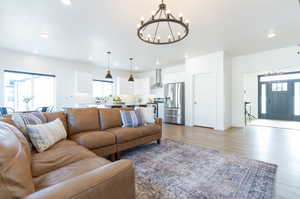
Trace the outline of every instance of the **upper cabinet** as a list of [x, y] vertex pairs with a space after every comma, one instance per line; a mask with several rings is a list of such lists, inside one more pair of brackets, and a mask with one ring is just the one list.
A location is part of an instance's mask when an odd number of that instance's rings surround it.
[[145, 78], [141, 79], [135, 79], [134, 86], [134, 94], [137, 95], [150, 95], [150, 79], [148, 78]]
[[92, 93], [92, 75], [89, 73], [79, 71], [75, 71], [75, 85], [74, 92], [79, 93]]
[[149, 95], [150, 93], [150, 82], [149, 78], [147, 78], [137, 79], [136, 77], [134, 82], [128, 82], [128, 78], [119, 77], [116, 79], [115, 86], [116, 90], [115, 94], [118, 95]]

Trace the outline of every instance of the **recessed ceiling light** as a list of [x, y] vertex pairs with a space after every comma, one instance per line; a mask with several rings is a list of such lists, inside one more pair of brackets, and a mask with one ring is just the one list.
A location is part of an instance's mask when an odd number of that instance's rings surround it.
[[49, 36], [48, 32], [42, 32], [41, 34], [40, 32], [40, 37], [44, 39], [48, 39], [49, 37]]
[[268, 38], [272, 38], [276, 37], [276, 35], [273, 31], [269, 32], [268, 37]]
[[70, 6], [72, 3], [72, 1], [70, 0], [61, 0], [61, 2], [65, 5]]

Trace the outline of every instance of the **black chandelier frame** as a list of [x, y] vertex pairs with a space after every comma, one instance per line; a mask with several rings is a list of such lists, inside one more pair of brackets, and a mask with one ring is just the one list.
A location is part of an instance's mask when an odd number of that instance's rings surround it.
[[[175, 43], [180, 41], [184, 39], [188, 36], [189, 32], [189, 23], [188, 21], [184, 22], [183, 20], [183, 16], [180, 16], [179, 19], [175, 17], [172, 13], [168, 13], [166, 7], [167, 9], [167, 7], [163, 0], [161, 1], [163, 2], [159, 5], [159, 9], [146, 21], [141, 20], [140, 25], [138, 25], [137, 32], [138, 37], [143, 41], [147, 43], [159, 45], [163, 45]], [[167, 41], [162, 41], [157, 35], [159, 27], [161, 22], [167, 22], [170, 33], [168, 38]], [[154, 37], [153, 38], [149, 37], [145, 37], [143, 33], [150, 24], [156, 24], [155, 33]], [[183, 35], [180, 34], [176, 36], [173, 31], [171, 23], [172, 24], [177, 24], [181, 25], [184, 29]]]

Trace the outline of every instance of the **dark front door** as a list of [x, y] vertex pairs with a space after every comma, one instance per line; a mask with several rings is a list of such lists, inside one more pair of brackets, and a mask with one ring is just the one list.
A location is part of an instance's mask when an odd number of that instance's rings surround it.
[[289, 83], [288, 81], [282, 82], [271, 82], [267, 83], [267, 119], [284, 120], [292, 120], [290, 112], [291, 109], [289, 101], [291, 99], [292, 95], [291, 89], [289, 89]]

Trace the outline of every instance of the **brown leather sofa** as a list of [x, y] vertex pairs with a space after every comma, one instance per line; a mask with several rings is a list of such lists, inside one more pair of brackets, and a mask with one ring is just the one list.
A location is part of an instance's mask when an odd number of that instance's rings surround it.
[[[12, 199], [16, 198], [33, 199], [83, 199], [87, 198], [92, 199], [135, 199], [134, 168], [132, 162], [128, 160], [123, 160], [112, 162], [103, 158], [103, 156], [112, 155], [113, 160], [121, 151], [153, 141], [160, 141], [161, 135], [161, 120], [156, 118], [156, 124], [135, 128], [121, 128], [122, 124], [119, 109], [105, 109], [89, 108], [87, 109], [72, 109], [67, 112], [49, 113], [44, 114], [48, 122], [60, 118], [67, 130], [68, 135], [68, 139], [59, 142], [44, 152], [40, 153], [33, 151], [29, 152], [29, 146], [23, 135], [14, 135], [10, 132], [0, 129], [0, 199]], [[2, 121], [14, 125], [13, 121], [9, 119], [3, 119]], [[29, 165], [29, 170], [25, 165]]]

